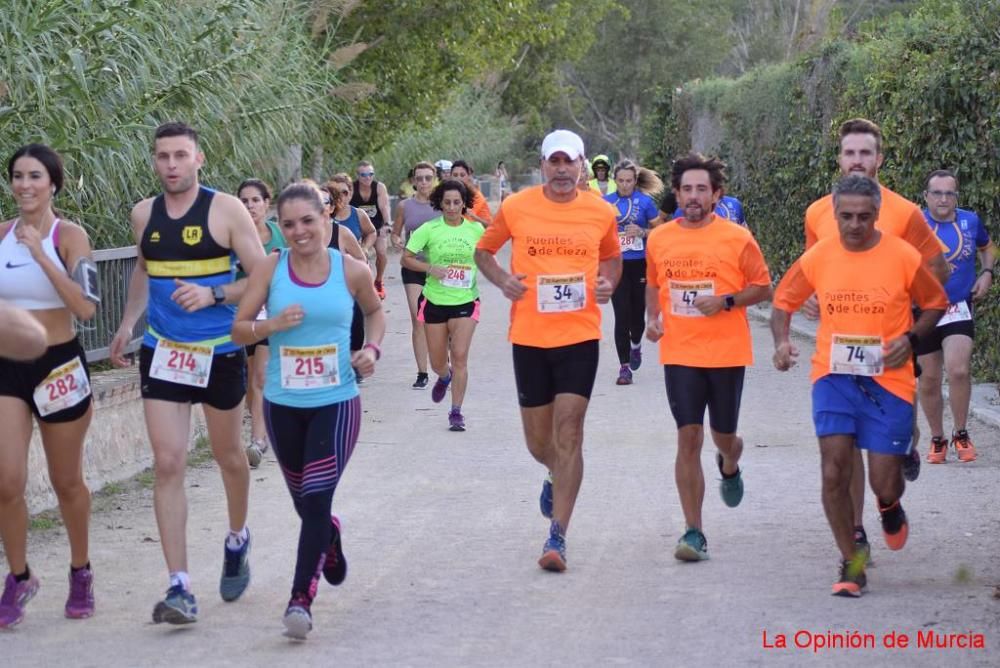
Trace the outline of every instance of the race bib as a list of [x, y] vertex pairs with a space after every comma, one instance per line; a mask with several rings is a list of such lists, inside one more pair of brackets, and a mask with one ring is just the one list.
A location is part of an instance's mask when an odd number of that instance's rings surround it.
[[280, 346], [280, 357], [281, 386], [286, 389], [297, 390], [336, 386], [340, 384], [338, 354], [338, 346], [333, 344], [313, 347], [302, 347]]
[[46, 416], [76, 405], [91, 395], [91, 388], [82, 362], [79, 356], [55, 368], [34, 390], [33, 397], [40, 416]]
[[581, 273], [568, 275], [541, 275], [537, 277], [537, 308], [540, 313], [564, 312], [582, 310], [586, 305], [586, 294], [585, 275]]
[[673, 315], [685, 317], [705, 317], [694, 305], [695, 299], [700, 296], [715, 296], [715, 285], [713, 280], [689, 281], [682, 281], [670, 280], [669, 285], [670, 293], [671, 311]]
[[442, 285], [448, 287], [466, 289], [471, 289], [475, 275], [476, 269], [469, 265], [448, 265], [447, 270], [446, 277], [440, 280]]
[[623, 231], [618, 234], [620, 246], [620, 250], [623, 252], [628, 251], [642, 251], [644, 248], [644, 242], [643, 238], [639, 236], [633, 237], [628, 237]]
[[150, 376], [163, 381], [203, 388], [207, 386], [210, 377], [213, 355], [213, 347], [199, 344], [175, 342], [164, 339], [159, 339], [156, 346], [150, 368]]
[[830, 373], [866, 376], [878, 376], [883, 374], [883, 343], [881, 337], [865, 335], [846, 335], [834, 334], [832, 338], [830, 362]]
[[967, 301], [964, 300], [954, 304], [950, 304], [941, 319], [938, 321], [937, 326], [940, 327], [951, 323], [972, 320], [972, 315], [971, 310]]

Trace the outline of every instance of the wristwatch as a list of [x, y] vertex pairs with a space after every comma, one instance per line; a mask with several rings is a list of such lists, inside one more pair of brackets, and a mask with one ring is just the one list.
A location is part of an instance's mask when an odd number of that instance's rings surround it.
[[222, 285], [217, 285], [212, 287], [212, 292], [214, 300], [214, 304], [217, 305], [222, 304], [225, 300], [225, 295], [224, 290]]
[[724, 295], [724, 310], [729, 311], [735, 306], [735, 299], [732, 294]]

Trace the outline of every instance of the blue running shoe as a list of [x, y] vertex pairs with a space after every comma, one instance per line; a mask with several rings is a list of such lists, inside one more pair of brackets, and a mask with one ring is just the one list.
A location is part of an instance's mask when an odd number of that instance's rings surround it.
[[233, 551], [224, 544], [224, 562], [222, 575], [220, 581], [220, 594], [223, 600], [227, 602], [235, 601], [244, 593], [250, 582], [250, 569], [248, 559], [250, 551], [251, 541], [248, 530], [248, 537], [239, 550]]
[[167, 623], [177, 625], [189, 624], [197, 621], [198, 608], [194, 595], [184, 589], [182, 585], [174, 585], [168, 589], [164, 600], [157, 603], [152, 614], [153, 623]]
[[330, 543], [326, 552], [322, 572], [324, 577], [329, 584], [336, 586], [342, 584], [346, 577], [347, 571], [347, 563], [342, 549], [341, 534], [339, 519], [335, 516], [331, 516], [331, 520], [333, 532]]
[[726, 505], [731, 508], [739, 506], [744, 494], [744, 486], [742, 478], [742, 470], [738, 468], [736, 474], [728, 477], [723, 472], [723, 458], [721, 453], [717, 453], [716, 459], [721, 478], [720, 483], [720, 493], [723, 500]]
[[553, 487], [551, 473], [549, 473], [543, 483], [541, 494], [539, 500], [541, 514], [546, 518], [551, 519], [553, 516], [553, 508], [554, 504], [553, 497]]
[[642, 361], [642, 356], [641, 347], [636, 347], [632, 346], [630, 350], [629, 361], [629, 366], [630, 370], [635, 371], [640, 368]]
[[444, 377], [439, 377], [432, 388], [431, 396], [433, 403], [439, 403], [443, 400], [452, 379], [452, 375], [449, 369], [448, 375]]
[[695, 528], [688, 528], [677, 544], [674, 555], [676, 559], [683, 561], [689, 561], [694, 562], [708, 559], [709, 557], [707, 550], [707, 540], [702, 532]]
[[557, 521], [553, 520], [550, 529], [550, 535], [543, 547], [542, 555], [537, 563], [542, 569], [555, 572], [563, 572], [566, 568], [566, 550], [565, 537], [561, 527]]

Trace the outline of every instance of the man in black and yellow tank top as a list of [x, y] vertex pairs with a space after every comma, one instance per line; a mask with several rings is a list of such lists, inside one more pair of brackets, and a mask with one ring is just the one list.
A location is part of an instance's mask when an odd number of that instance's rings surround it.
[[230, 532], [227, 537], [220, 593], [225, 601], [237, 600], [249, 584], [249, 532], [246, 526], [250, 472], [241, 441], [242, 402], [246, 386], [244, 350], [232, 342], [230, 334], [237, 304], [247, 279], [235, 280], [235, 258], [248, 274], [265, 255], [247, 209], [235, 197], [200, 186], [197, 175], [204, 160], [195, 130], [182, 123], [167, 123], [157, 128], [154, 144], [154, 165], [164, 193], [141, 201], [132, 209], [131, 218], [138, 256], [121, 325], [111, 345], [111, 359], [116, 365], [125, 366], [124, 352], [134, 326], [148, 306], [148, 326], [140, 353], [141, 392], [155, 467], [154, 504], [162, 547], [171, 579], [166, 598], [155, 606], [152, 621], [182, 624], [197, 620], [197, 607], [189, 582], [186, 546], [186, 502], [184, 479], [189, 441], [191, 404], [202, 403], [213, 454], [219, 465], [227, 497]]
[[362, 161], [357, 164], [356, 173], [358, 178], [353, 184], [353, 192], [350, 205], [365, 211], [376, 228], [376, 240], [375, 244], [376, 258], [376, 265], [375, 288], [380, 298], [384, 300], [386, 295], [383, 285], [383, 276], [387, 261], [385, 236], [382, 231], [385, 226], [386, 221], [390, 220], [388, 191], [385, 185], [375, 179], [375, 170], [371, 162]]

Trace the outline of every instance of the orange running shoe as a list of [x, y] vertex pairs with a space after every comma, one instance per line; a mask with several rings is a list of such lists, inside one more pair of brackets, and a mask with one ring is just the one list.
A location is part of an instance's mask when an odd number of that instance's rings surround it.
[[898, 500], [889, 506], [883, 508], [879, 503], [879, 509], [885, 541], [888, 548], [895, 551], [903, 548], [907, 541], [908, 535], [908, 523], [906, 515], [899, 501]]
[[947, 440], [940, 436], [936, 436], [932, 438], [930, 447], [926, 458], [928, 463], [933, 464], [942, 464], [946, 462], [948, 444]]
[[375, 289], [380, 299], [383, 300], [386, 298], [386, 292], [383, 285], [382, 281], [375, 280], [374, 285]]
[[967, 431], [963, 429], [953, 432], [951, 443], [955, 449], [959, 462], [970, 462], [976, 460], [977, 456], [976, 450]]

